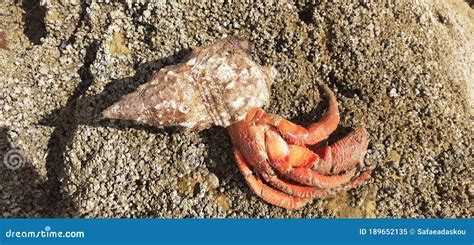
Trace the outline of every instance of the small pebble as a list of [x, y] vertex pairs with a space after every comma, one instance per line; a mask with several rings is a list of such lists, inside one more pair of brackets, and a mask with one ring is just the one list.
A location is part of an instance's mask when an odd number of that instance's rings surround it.
[[390, 96], [388, 97], [394, 98], [399, 96], [396, 89], [395, 88], [391, 88], [388, 95]]
[[214, 189], [219, 187], [219, 180], [217, 176], [213, 173], [210, 173], [208, 176], [208, 181], [211, 187], [214, 188]]

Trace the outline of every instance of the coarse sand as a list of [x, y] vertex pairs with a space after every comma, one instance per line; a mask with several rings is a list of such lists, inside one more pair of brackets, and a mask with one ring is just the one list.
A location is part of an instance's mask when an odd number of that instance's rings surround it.
[[[318, 3], [296, 3], [284, 1], [248, 4], [226, 0], [188, 4], [141, 1], [60, 1], [46, 0], [20, 1], [6, 0], [0, 10], [0, 161], [12, 149], [19, 149], [25, 161], [22, 166], [0, 164], [0, 217], [363, 217], [473, 217], [474, 185], [473, 181], [474, 65], [474, 11], [466, 0], [378, 1], [312, 1]], [[230, 140], [225, 129], [216, 127], [197, 133], [186, 133], [103, 119], [100, 114], [103, 109], [147, 80], [153, 71], [178, 62], [195, 47], [229, 35], [247, 37], [254, 45], [253, 57], [260, 65], [274, 65], [280, 73], [272, 85], [272, 98], [265, 110], [288, 118], [303, 125], [319, 119], [325, 108], [325, 101], [320, 99], [317, 81], [323, 81], [337, 94], [342, 122], [330, 142], [361, 124], [368, 129], [370, 140], [366, 162], [377, 166], [370, 179], [360, 187], [323, 200], [316, 200], [300, 210], [290, 211], [267, 204], [250, 191], [234, 163]]]

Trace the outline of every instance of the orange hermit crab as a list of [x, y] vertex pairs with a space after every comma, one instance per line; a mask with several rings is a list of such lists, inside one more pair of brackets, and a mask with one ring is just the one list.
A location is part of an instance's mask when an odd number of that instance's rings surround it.
[[227, 127], [233, 143], [236, 162], [250, 188], [265, 201], [274, 205], [290, 209], [300, 208], [315, 198], [322, 198], [336, 192], [354, 187], [369, 177], [374, 166], [364, 166], [364, 158], [367, 151], [368, 137], [365, 128], [358, 128], [344, 138], [329, 146], [319, 146], [336, 128], [339, 122], [339, 113], [335, 96], [326, 85], [321, 85], [329, 101], [329, 109], [320, 121], [312, 124], [306, 129], [276, 115], [267, 114], [260, 108], [270, 99], [270, 86], [276, 71], [271, 67], [261, 67], [251, 60], [249, 42], [239, 37], [229, 37], [209, 45], [194, 49], [187, 59], [180, 64], [163, 68], [154, 74], [150, 81], [142, 85], [134, 92], [127, 95], [104, 111], [104, 117], [129, 120], [158, 127], [176, 126], [195, 131], [201, 130], [215, 125]]
[[339, 113], [334, 95], [327, 86], [323, 85], [324, 90], [329, 100], [329, 109], [320, 121], [312, 124], [306, 129], [278, 116], [266, 114], [262, 109], [255, 109], [250, 111], [245, 119], [232, 125], [227, 128], [233, 141], [235, 157], [240, 170], [251, 189], [264, 200], [274, 205], [295, 210], [303, 206], [314, 198], [323, 198], [335, 192], [352, 188], [369, 177], [373, 167], [364, 167], [364, 159], [367, 149], [368, 138], [366, 130], [362, 127], [358, 128], [342, 139], [330, 146], [323, 146], [317, 147], [318, 143], [326, 139], [336, 128], [339, 121]]

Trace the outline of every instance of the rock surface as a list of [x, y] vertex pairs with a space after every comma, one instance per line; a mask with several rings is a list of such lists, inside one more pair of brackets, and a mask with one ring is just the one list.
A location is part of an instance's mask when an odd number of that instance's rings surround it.
[[[473, 183], [474, 50], [474, 11], [466, 1], [404, 1], [360, 4], [355, 1], [320, 1], [316, 4], [275, 3], [246, 5], [231, 1], [221, 3], [193, 5], [149, 3], [143, 4], [132, 1], [72, 4], [59, 4], [52, 1], [7, 1], [0, 10], [0, 159], [13, 148], [22, 150], [26, 162], [15, 171], [0, 163], [0, 213], [2, 217], [358, 217], [472, 217]], [[279, 73], [273, 85], [271, 102], [265, 109], [304, 124], [318, 119], [324, 109], [316, 85], [319, 80], [329, 85], [337, 94], [342, 122], [331, 142], [355, 125], [366, 125], [371, 139], [366, 162], [379, 163], [371, 178], [361, 187], [325, 200], [317, 200], [298, 211], [290, 211], [268, 205], [251, 192], [238, 172], [232, 157], [231, 144], [225, 129], [214, 127], [200, 133], [183, 133], [105, 120], [99, 116], [103, 109], [147, 80], [154, 70], [179, 62], [192, 48], [229, 35], [239, 35], [249, 38], [254, 44], [254, 59], [262, 65], [275, 65]]]

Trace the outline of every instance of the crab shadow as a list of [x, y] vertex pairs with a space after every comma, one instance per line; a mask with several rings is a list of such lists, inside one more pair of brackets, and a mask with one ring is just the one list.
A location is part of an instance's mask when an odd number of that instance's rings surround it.
[[[40, 173], [37, 166], [35, 166], [29, 161], [27, 156], [20, 149], [16, 149], [10, 141], [8, 137], [9, 127], [0, 127], [0, 157], [3, 161], [3, 164], [0, 164], [0, 177], [2, 185], [0, 192], [1, 199], [0, 200], [0, 217], [69, 217], [68, 212], [64, 212], [64, 209], [59, 206], [52, 197], [53, 194], [48, 187], [48, 183]], [[64, 197], [61, 204], [67, 206], [71, 206], [71, 199]], [[18, 161], [12, 160], [7, 160], [7, 156], [15, 156]], [[19, 152], [13, 151], [14, 150], [19, 150]]]
[[[77, 209], [72, 202], [67, 201], [72, 198], [61, 192], [61, 183], [66, 174], [65, 169], [67, 163], [68, 148], [73, 140], [76, 132], [80, 125], [87, 125], [93, 127], [109, 127], [124, 130], [131, 128], [142, 130], [155, 134], [168, 134], [177, 130], [173, 128], [167, 129], [160, 129], [149, 126], [133, 124], [132, 122], [117, 120], [110, 120], [102, 117], [101, 113], [106, 108], [116, 102], [123, 96], [133, 91], [141, 84], [146, 82], [150, 77], [154, 71], [168, 65], [174, 64], [188, 54], [190, 50], [183, 50], [177, 53], [158, 60], [135, 65], [135, 75], [112, 81], [99, 93], [92, 95], [87, 95], [87, 91], [94, 82], [95, 77], [90, 68], [96, 58], [98, 48], [101, 43], [93, 42], [86, 49], [86, 54], [83, 63], [84, 65], [77, 71], [81, 79], [64, 106], [54, 110], [42, 118], [38, 123], [43, 126], [47, 126], [55, 128], [49, 139], [46, 160], [46, 168], [48, 181], [47, 185], [50, 201], [61, 204], [57, 211], [61, 213], [69, 213], [73, 216]], [[51, 217], [57, 214], [52, 212]]]

